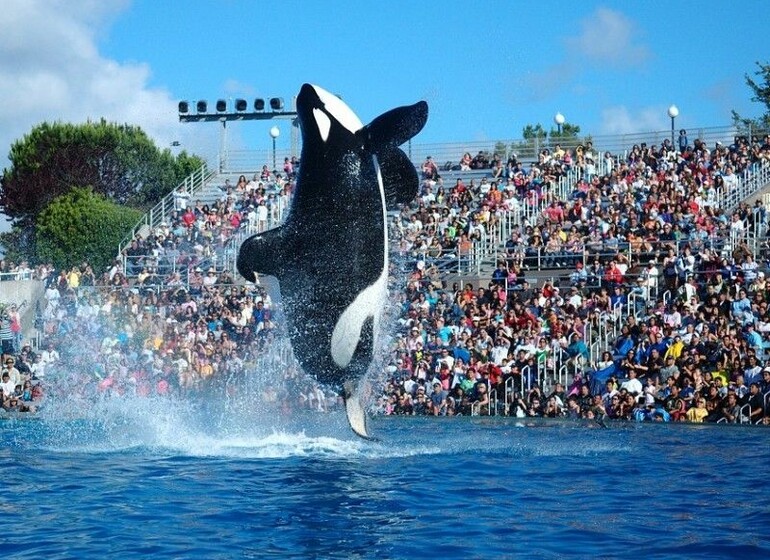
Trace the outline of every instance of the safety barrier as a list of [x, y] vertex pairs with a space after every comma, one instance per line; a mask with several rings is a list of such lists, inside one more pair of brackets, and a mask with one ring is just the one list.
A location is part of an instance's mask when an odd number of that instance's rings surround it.
[[137, 222], [126, 237], [120, 243], [118, 249], [119, 256], [129, 243], [144, 231], [154, 227], [170, 217], [171, 213], [175, 210], [175, 201], [178, 193], [183, 193], [189, 197], [191, 197], [206, 185], [207, 182], [216, 175], [215, 171], [208, 168], [206, 163], [196, 170], [174, 189], [164, 197]]

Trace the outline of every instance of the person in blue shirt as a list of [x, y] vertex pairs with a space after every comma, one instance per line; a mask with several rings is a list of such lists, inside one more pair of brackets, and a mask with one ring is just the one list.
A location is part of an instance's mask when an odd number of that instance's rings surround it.
[[613, 290], [613, 292], [610, 297], [611, 307], [614, 309], [616, 305], [620, 304], [624, 309], [627, 304], [628, 298], [621, 285], [616, 285]]
[[758, 349], [762, 348], [763, 342], [762, 336], [756, 330], [753, 323], [748, 323], [745, 328], [744, 338], [745, 338], [749, 346]]
[[733, 319], [737, 321], [742, 325], [748, 325], [749, 323], [753, 323], [754, 318], [753, 316], [751, 303], [744, 288], [739, 291], [739, 296], [731, 305], [731, 314]]

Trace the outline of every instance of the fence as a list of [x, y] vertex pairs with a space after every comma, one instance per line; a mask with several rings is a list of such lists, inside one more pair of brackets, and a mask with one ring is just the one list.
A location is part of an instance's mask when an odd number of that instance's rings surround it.
[[[553, 137], [537, 137], [529, 139], [507, 139], [454, 143], [411, 144], [404, 148], [413, 162], [423, 162], [429, 155], [440, 167], [458, 164], [463, 154], [467, 152], [473, 156], [480, 152], [499, 155], [505, 160], [514, 153], [519, 161], [536, 161], [542, 149], [553, 150], [557, 143], [563, 148], [574, 149], [591, 141], [597, 155], [609, 152], [615, 155], [626, 153], [632, 146], [643, 144], [659, 146], [665, 141], [671, 142], [671, 129], [658, 131], [612, 135], [590, 135], [583, 138]], [[744, 132], [733, 126], [703, 127], [689, 130], [687, 135], [691, 146], [696, 138], [712, 148], [718, 142], [728, 145], [732, 144], [736, 136]], [[765, 133], [765, 131], [751, 131], [752, 135]]]
[[119, 256], [127, 245], [140, 234], [168, 219], [174, 210], [179, 210], [177, 199], [180, 192], [189, 199], [205, 185], [209, 180], [215, 176], [216, 172], [212, 170], [204, 163], [200, 168], [196, 170], [145, 214], [134, 226], [129, 233], [121, 242], [118, 248]]
[[[121, 253], [120, 257], [123, 271], [127, 278], [135, 279], [144, 268], [148, 269], [161, 278], [162, 284], [170, 274], [179, 274], [182, 282], [187, 283], [189, 275], [195, 268], [207, 269], [214, 268], [218, 273], [224, 270], [235, 273], [239, 245], [249, 236], [275, 228], [283, 222], [290, 205], [290, 200], [278, 197], [268, 211], [266, 221], [252, 223], [244, 220], [239, 228], [228, 233], [203, 253], [185, 252], [177, 250], [156, 249], [148, 254], [136, 255], [128, 255]], [[194, 227], [188, 230], [186, 242], [193, 244], [203, 233]], [[147, 233], [153, 231], [148, 228]]]
[[[552, 136], [536, 137], [528, 139], [505, 139], [478, 141], [443, 143], [408, 143], [402, 147], [412, 162], [419, 166], [429, 155], [438, 166], [446, 171], [458, 165], [463, 154], [467, 152], [473, 156], [481, 152], [489, 155], [497, 154], [505, 161], [514, 154], [522, 162], [537, 161], [541, 151], [545, 149], [553, 150], [557, 143], [563, 148], [575, 149], [591, 141], [597, 156], [597, 166], [602, 159], [601, 154], [608, 152], [614, 155], [624, 154], [634, 145], [645, 143], [650, 146], [660, 146], [666, 141], [671, 142], [671, 129], [657, 131], [609, 135], [588, 135], [581, 138]], [[267, 164], [270, 168], [274, 155], [280, 171], [284, 158], [301, 155], [290, 149], [278, 148], [274, 153], [270, 150], [229, 150], [220, 156], [219, 166], [222, 172], [254, 171]], [[766, 130], [746, 130], [731, 126], [697, 127], [688, 131], [690, 146], [697, 138], [711, 148], [718, 142], [730, 146], [738, 135], [743, 135], [748, 137], [766, 134]]]

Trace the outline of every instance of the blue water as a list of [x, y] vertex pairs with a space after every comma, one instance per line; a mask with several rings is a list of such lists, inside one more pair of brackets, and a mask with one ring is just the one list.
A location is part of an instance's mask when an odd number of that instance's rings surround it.
[[547, 423], [528, 424], [512, 419], [434, 418], [377, 418], [372, 426], [381, 441], [368, 443], [349, 434], [342, 413], [287, 419], [272, 413], [229, 415], [227, 410], [205, 412], [186, 403], [119, 400], [89, 406], [83, 403], [31, 420], [0, 420], [0, 528], [0, 557], [7, 558], [535, 558], [624, 558], [642, 553], [645, 558], [770, 558], [770, 493], [765, 486], [770, 459], [770, 430], [757, 427], [617, 424], [604, 429], [591, 424]]

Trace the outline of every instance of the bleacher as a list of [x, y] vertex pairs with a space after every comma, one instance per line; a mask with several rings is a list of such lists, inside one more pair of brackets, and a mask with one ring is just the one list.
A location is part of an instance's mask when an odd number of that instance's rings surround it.
[[[522, 203], [516, 211], [505, 214], [484, 238], [475, 243], [469, 255], [452, 259], [443, 258], [438, 266], [447, 276], [462, 278], [482, 278], [491, 275], [499, 259], [505, 256], [505, 244], [512, 231], [523, 225], [542, 224], [543, 211], [550, 200], [570, 200], [574, 186], [579, 178], [579, 171], [573, 169], [550, 188], [547, 197], [542, 197], [534, 203]], [[436, 161], [446, 160], [447, 164], [439, 165], [444, 187], [449, 190], [459, 177], [468, 185], [471, 181], [479, 182], [484, 177], [491, 178], [492, 173], [490, 169], [462, 171], [449, 164], [465, 151], [473, 152], [482, 145], [490, 151], [489, 143], [484, 144], [471, 142], [464, 144], [411, 146], [409, 151], [419, 172], [423, 154], [438, 154]], [[226, 180], [235, 185], [240, 174], [250, 178], [258, 169], [227, 170], [227, 162], [219, 161], [219, 170], [213, 170], [205, 165], [194, 173], [179, 186], [187, 193], [192, 202], [199, 200], [204, 204], [212, 204], [222, 196]], [[763, 167], [756, 170], [749, 170], [742, 176], [738, 189], [719, 194], [718, 206], [728, 213], [744, 201], [755, 199], [770, 187], [770, 168]], [[174, 209], [174, 198], [171, 192], [141, 219], [117, 249], [120, 255], [134, 237], [145, 237], [168, 218]], [[636, 142], [666, 138], [667, 133], [644, 134], [593, 138], [597, 155], [604, 153], [607, 147], [614, 148], [613, 153], [622, 156], [629, 147], [625, 142]], [[539, 251], [528, 263], [528, 268], [536, 275], [546, 277], [563, 277], [563, 259], [548, 259]], [[708, 142], [729, 141], [735, 131], [730, 127], [699, 130], [699, 136]], [[749, 231], [748, 238], [752, 249], [756, 251], [766, 246], [766, 229]], [[234, 272], [234, 250], [230, 250], [216, 262], [217, 269], [228, 268]], [[720, 250], [730, 252], [736, 240], [719, 239]], [[534, 158], [542, 146], [535, 144], [529, 157]], [[251, 161], [241, 154], [232, 158], [235, 162]], [[514, 146], [516, 142], [505, 142], [504, 146]], [[272, 218], [270, 227], [278, 225]], [[240, 235], [236, 243], [246, 236]]]

